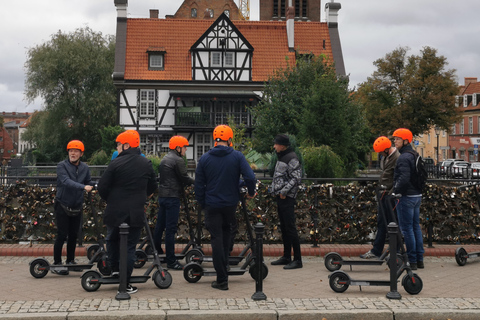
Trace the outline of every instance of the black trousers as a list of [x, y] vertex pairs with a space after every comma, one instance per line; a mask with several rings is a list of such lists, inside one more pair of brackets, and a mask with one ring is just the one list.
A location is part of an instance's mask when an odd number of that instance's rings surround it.
[[67, 253], [66, 262], [72, 262], [75, 258], [76, 243], [80, 226], [81, 218], [82, 213], [76, 216], [68, 216], [58, 202], [56, 203], [54, 208], [56, 217], [57, 233], [57, 237], [54, 244], [54, 264], [62, 264], [62, 251], [63, 245], [67, 240]]
[[284, 247], [284, 251], [283, 256], [290, 260], [291, 256], [292, 247], [294, 255], [293, 260], [301, 261], [301, 255], [300, 242], [297, 230], [296, 223], [296, 218], [294, 210], [296, 200], [294, 198], [286, 197], [286, 199], [282, 199], [277, 195], [277, 202], [278, 212], [280, 223], [280, 228]]
[[236, 210], [236, 206], [232, 206], [230, 207], [217, 208], [207, 207], [205, 209], [205, 225], [211, 236], [211, 240], [213, 264], [217, 275], [217, 281], [219, 283], [228, 281], [228, 272], [227, 270], [229, 253], [232, 245], [232, 239], [235, 235], [237, 228], [236, 215], [235, 217]]

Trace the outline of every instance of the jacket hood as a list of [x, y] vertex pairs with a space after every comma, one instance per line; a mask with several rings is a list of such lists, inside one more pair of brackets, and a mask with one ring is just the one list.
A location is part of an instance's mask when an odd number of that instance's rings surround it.
[[212, 156], [223, 157], [233, 152], [234, 149], [232, 147], [222, 146], [217, 146], [215, 147], [208, 152], [212, 155]]

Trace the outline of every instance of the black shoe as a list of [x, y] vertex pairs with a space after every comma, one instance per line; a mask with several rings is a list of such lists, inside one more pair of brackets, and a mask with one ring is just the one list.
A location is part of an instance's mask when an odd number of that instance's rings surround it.
[[[77, 262], [73, 260], [73, 261], [66, 262], [66, 265], [77, 265]], [[78, 272], [80, 272], [84, 270], [81, 268], [71, 268], [70, 270]]]
[[295, 260], [291, 262], [283, 267], [283, 269], [295, 269], [302, 268], [303, 266], [302, 261], [298, 260]]
[[136, 293], [138, 290], [138, 288], [133, 286], [129, 284], [128, 286], [127, 284], [126, 292], [130, 294]]
[[413, 270], [417, 270], [417, 263], [410, 263], [410, 269]]
[[277, 260], [271, 262], [271, 265], [289, 265], [287, 264], [291, 263], [291, 259], [287, 258], [283, 256]]
[[424, 267], [424, 261], [417, 261], [417, 266], [419, 269], [423, 269]]
[[183, 268], [184, 266], [177, 261], [173, 264], [167, 264], [167, 268], [169, 269], [176, 270], [183, 270]]
[[112, 271], [110, 275], [111, 277], [115, 278], [119, 278], [119, 272], [117, 271]]
[[211, 285], [211, 287], [216, 289], [223, 290], [228, 290], [228, 282], [224, 282], [218, 283], [217, 281], [213, 281]]

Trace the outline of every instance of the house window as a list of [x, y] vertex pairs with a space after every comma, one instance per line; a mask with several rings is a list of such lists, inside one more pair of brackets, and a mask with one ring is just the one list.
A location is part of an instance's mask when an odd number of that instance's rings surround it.
[[228, 10], [224, 10], [224, 14], [228, 17], [230, 17], [230, 11]]
[[462, 119], [462, 121], [460, 123], [460, 134], [464, 134], [464, 119]]
[[155, 90], [141, 90], [140, 93], [140, 108], [139, 113], [140, 117], [154, 117], [155, 115]]
[[469, 134], [473, 134], [473, 117], [469, 117]]
[[212, 141], [211, 134], [200, 133], [196, 133], [196, 140], [195, 144], [196, 150], [196, 160], [198, 161], [203, 154], [209, 151], [212, 147]]
[[477, 106], [477, 94], [474, 93], [472, 96], [472, 104], [473, 106]]
[[452, 134], [455, 135], [456, 133], [456, 124], [453, 124], [452, 129]]
[[164, 70], [164, 54], [162, 53], [155, 53], [151, 52], [153, 53], [149, 53], [149, 70]]
[[197, 16], [197, 10], [196, 8], [192, 8], [191, 11], [191, 16], [192, 18], [196, 18]]
[[[214, 67], [222, 67], [222, 53], [220, 52], [212, 52], [211, 55], [211, 66]], [[234, 56], [233, 52], [227, 52], [223, 54], [224, 62], [224, 66], [227, 67], [233, 67], [234, 65]]]
[[148, 135], [140, 135], [140, 148], [142, 152], [143, 153], [147, 155], [148, 154], [152, 154], [153, 152], [153, 144], [151, 140], [146, 136]]
[[468, 95], [464, 95], [463, 102], [463, 107], [466, 107], [464, 108], [468, 107]]

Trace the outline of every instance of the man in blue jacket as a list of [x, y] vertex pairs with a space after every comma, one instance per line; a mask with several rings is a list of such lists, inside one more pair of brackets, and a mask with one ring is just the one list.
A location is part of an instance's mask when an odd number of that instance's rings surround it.
[[255, 197], [255, 175], [242, 153], [232, 148], [233, 132], [231, 128], [225, 125], [219, 125], [214, 129], [213, 136], [215, 143], [215, 147], [201, 157], [198, 163], [195, 176], [195, 198], [205, 212], [205, 225], [211, 236], [211, 240], [213, 264], [217, 275], [216, 281], [212, 282], [213, 289], [228, 290], [228, 260], [231, 243], [237, 225], [235, 213], [240, 199], [239, 187], [240, 175], [242, 175], [250, 198]]
[[[93, 188], [89, 169], [87, 165], [80, 161], [84, 151], [84, 146], [82, 142], [78, 140], [71, 140], [67, 146], [68, 158], [57, 165], [57, 189], [54, 209], [56, 217], [57, 235], [54, 246], [54, 265], [62, 264], [62, 260], [61, 255], [64, 242], [67, 241], [67, 251], [66, 264], [75, 264], [75, 253], [77, 236], [80, 229], [82, 210], [84, 199], [84, 191], [90, 192]], [[61, 270], [57, 271], [52, 269], [51, 272], [61, 275], [69, 275], [69, 270]]]
[[402, 195], [396, 208], [400, 230], [403, 234], [408, 256], [410, 266], [414, 271], [418, 268], [424, 268], [423, 256], [424, 252], [423, 243], [423, 236], [420, 226], [419, 215], [422, 196], [421, 191], [417, 189], [414, 182], [416, 171], [416, 154], [411, 145], [413, 138], [412, 132], [404, 128], [398, 128], [393, 134], [395, 147], [399, 150], [400, 155], [397, 160], [394, 172], [394, 186], [393, 193]]

